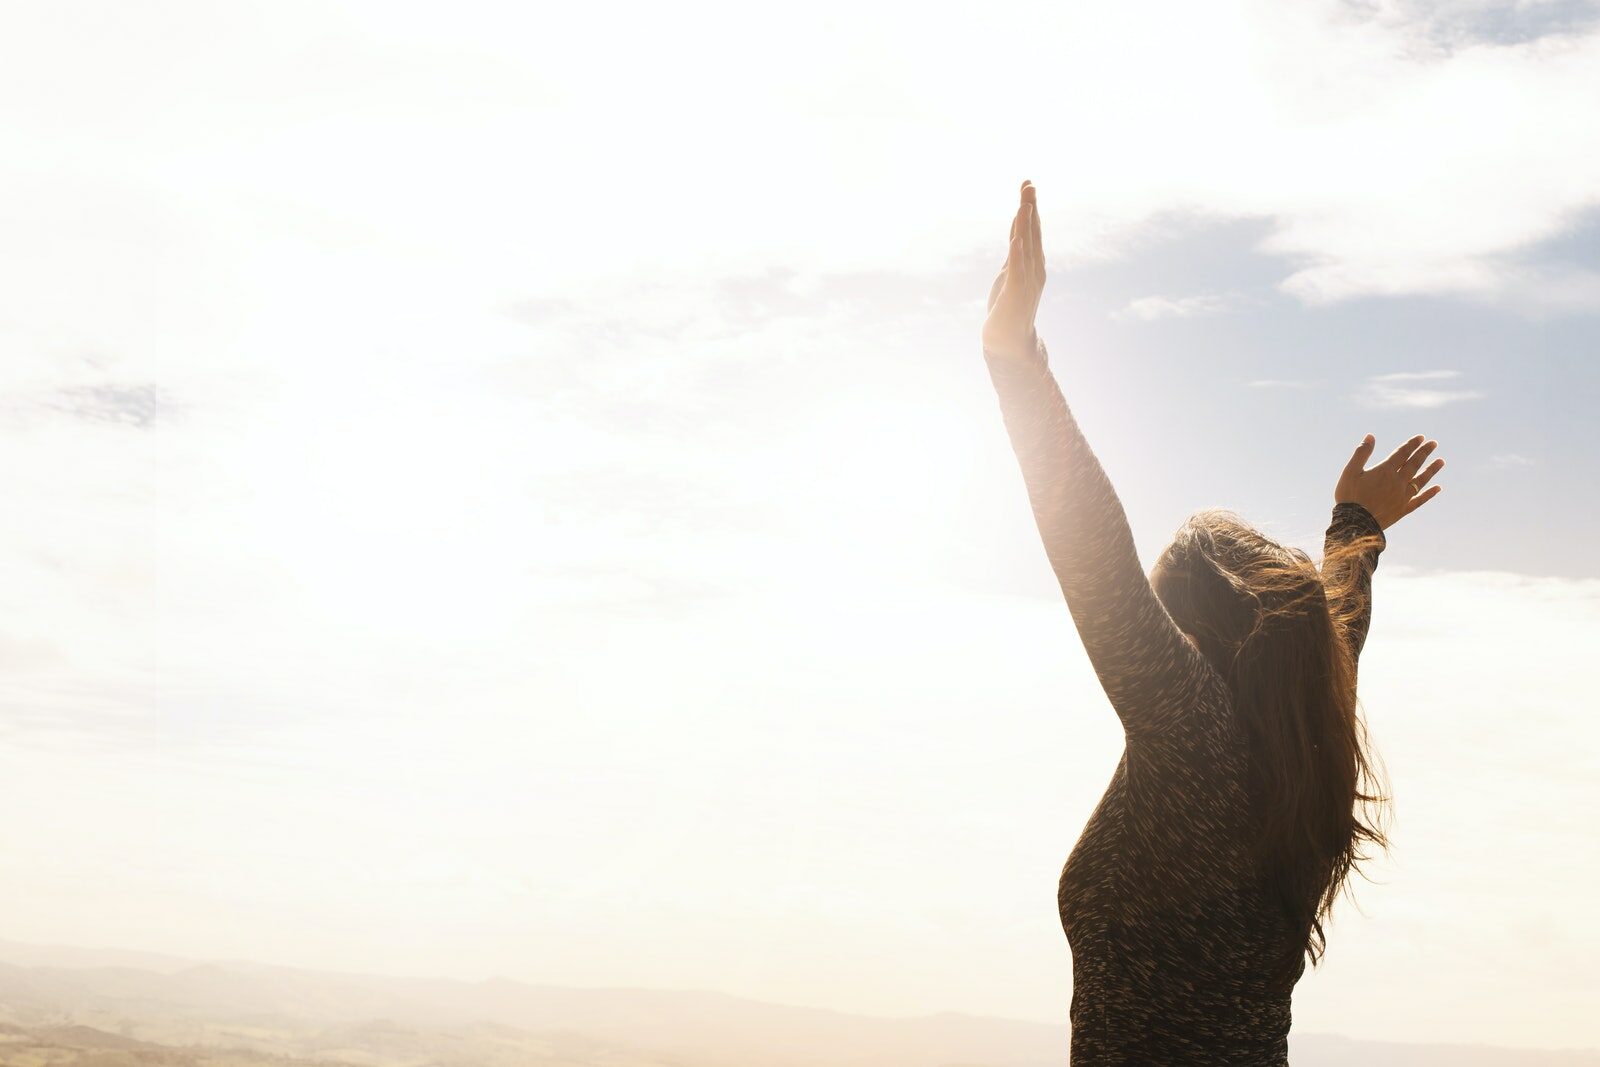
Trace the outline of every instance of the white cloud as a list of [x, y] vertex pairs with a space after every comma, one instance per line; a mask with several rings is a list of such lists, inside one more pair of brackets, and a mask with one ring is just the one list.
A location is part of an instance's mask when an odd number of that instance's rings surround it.
[[1419, 386], [1412, 383], [1452, 380], [1459, 377], [1459, 372], [1452, 370], [1434, 370], [1419, 372], [1397, 372], [1370, 377], [1358, 398], [1367, 406], [1381, 408], [1407, 408], [1430, 409], [1453, 403], [1481, 398], [1485, 394], [1479, 390], [1431, 388]]
[[1167, 318], [1186, 318], [1223, 313], [1238, 305], [1239, 299], [1229, 294], [1202, 294], [1192, 296], [1173, 298], [1155, 295], [1134, 299], [1116, 313], [1117, 317], [1149, 321]]
[[1416, 42], [1416, 52], [1446, 54], [1465, 46], [1521, 43], [1542, 37], [1581, 33], [1593, 27], [1600, 14], [1600, 9], [1590, 0], [1347, 0], [1352, 9], [1405, 32]]
[[1373, 376], [1370, 380], [1376, 382], [1399, 382], [1436, 380], [1454, 378], [1459, 376], [1459, 372], [1454, 370], [1432, 370], [1416, 372], [1396, 372]]
[[1524, 468], [1536, 465], [1536, 461], [1529, 457], [1516, 453], [1501, 453], [1490, 457], [1487, 464], [1491, 469], [1502, 470]]
[[[803, 271], [921, 268], [978, 251], [1001, 255], [1016, 182], [1026, 175], [1040, 185], [1048, 254], [1058, 263], [1114, 249], [1154, 215], [1174, 210], [1275, 220], [1264, 250], [1289, 257], [1284, 289], [1312, 303], [1368, 294], [1455, 292], [1486, 299], [1555, 297], [1556, 311], [1592, 308], [1600, 298], [1591, 278], [1549, 267], [1533, 285], [1509, 256], [1569, 228], [1600, 200], [1599, 33], [1568, 33], [1507, 43], [1469, 36], [1443, 54], [1414, 47], [1436, 33], [1437, 10], [1258, 0], [954, 10], [918, 22], [919, 48], [905, 48], [906, 6], [823, 2], [781, 23], [731, 2], [626, 8], [630, 32], [619, 39], [611, 11], [571, 4], [559, 12], [471, 0], [451, 19], [424, 8], [353, 0], [274, 5], [271, 19], [252, 8], [177, 2], [137, 16], [123, 4], [32, 8], [9, 22], [0, 62], [28, 91], [3, 97], [13, 183], [0, 214], [10, 226], [0, 280], [23, 311], [9, 325], [72, 347], [99, 340], [114, 322], [201, 350], [252, 316], [283, 313], [285, 289], [318, 282], [330, 291], [409, 279], [495, 303], [578, 294], [621, 272], [753, 274], [780, 263]], [[602, 53], [628, 76], [596, 84], [592, 57]], [[362, 300], [321, 314], [370, 322]], [[99, 292], [90, 315], [72, 297], [88, 284]], [[948, 55], [968, 57], [952, 78]]]

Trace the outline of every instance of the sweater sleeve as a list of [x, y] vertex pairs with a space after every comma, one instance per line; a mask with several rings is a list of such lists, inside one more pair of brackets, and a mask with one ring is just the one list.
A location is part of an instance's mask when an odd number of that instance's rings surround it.
[[1199, 690], [1216, 676], [1192, 642], [1180, 631], [1156, 595], [1139, 561], [1124, 509], [1071, 412], [1050, 369], [1043, 341], [1038, 341], [1034, 359], [1025, 361], [984, 353], [1046, 553], [1097, 676], [1130, 738], [1153, 735], [1176, 721], [1193, 704]]
[[[1362, 505], [1352, 502], [1336, 504], [1325, 537], [1323, 572], [1332, 589], [1346, 588], [1344, 568], [1355, 568], [1355, 583], [1349, 583], [1342, 598], [1330, 605], [1336, 613], [1349, 620], [1348, 635], [1352, 651], [1358, 658], [1363, 649], [1371, 618], [1371, 582], [1380, 554], [1386, 546], [1386, 537], [1378, 520]], [[1349, 551], [1358, 541], [1361, 545], [1354, 551]]]

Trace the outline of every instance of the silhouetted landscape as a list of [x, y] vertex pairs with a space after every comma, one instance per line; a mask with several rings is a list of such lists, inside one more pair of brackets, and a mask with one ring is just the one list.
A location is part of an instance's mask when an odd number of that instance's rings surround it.
[[[287, 1064], [380, 1067], [783, 1067], [1058, 1067], [1067, 1060], [1067, 1027], [946, 1012], [917, 1018], [883, 1018], [764, 1003], [713, 992], [561, 988], [500, 979], [472, 982], [327, 973], [238, 962], [197, 962], [148, 954], [0, 944], [0, 1063], [7, 1067], [244, 1067]], [[1307, 1033], [1293, 1040], [1296, 1067], [1360, 1064], [1385, 1067], [1600, 1067], [1600, 1051], [1555, 1052], [1458, 1045], [1401, 1045]]]

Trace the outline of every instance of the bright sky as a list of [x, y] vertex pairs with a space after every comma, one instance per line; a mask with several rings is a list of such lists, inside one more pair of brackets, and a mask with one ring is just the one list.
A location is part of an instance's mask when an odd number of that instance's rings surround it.
[[1327, 966], [1298, 987], [1296, 1027], [1374, 1038], [1600, 1046], [1590, 889], [1600, 878], [1600, 731], [1589, 677], [1600, 632], [1600, 569], [1592, 553], [1600, 380], [1600, 11], [1576, 2], [1150, 3], [967, 6], [679, 4], [37, 3], [11, 4], [0, 52], [0, 493], [0, 937], [357, 970], [680, 988], [886, 1014], [954, 1010], [1063, 1022], [1071, 985], [1054, 879], [1113, 767], [1121, 741], [1047, 569], [976, 343], [1020, 180], [1038, 184], [1051, 275], [1040, 325], [1067, 393], [1125, 500], [1147, 561], [1191, 509], [1220, 502], [1314, 551], [1339, 467], [1362, 434], [1438, 436], [1447, 461], [1440, 499], [1390, 533], [1362, 695], [1397, 792], [1396, 851], [1336, 919]]

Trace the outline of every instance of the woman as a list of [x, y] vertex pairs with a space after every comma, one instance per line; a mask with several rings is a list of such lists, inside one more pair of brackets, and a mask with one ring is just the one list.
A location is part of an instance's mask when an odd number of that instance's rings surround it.
[[1324, 947], [1322, 921], [1367, 844], [1385, 844], [1368, 808], [1380, 802], [1356, 700], [1356, 661], [1366, 634], [1370, 581], [1388, 527], [1438, 494], [1436, 443], [1415, 436], [1369, 471], [1375, 440], [1368, 434], [1339, 477], [1321, 570], [1304, 553], [1277, 544], [1227, 512], [1212, 509], [1189, 518], [1146, 579], [1119, 501], [1065, 402], [1033, 324], [1045, 277], [1035, 190], [1024, 181], [1007, 260], [991, 292], [983, 336], [984, 354], [1044, 544], [1093, 667], [1125, 729], [1125, 749], [1108, 788], [1061, 872], [1057, 903], [1073, 957], [1072, 1064], [1285, 1065], [1292, 987]]

